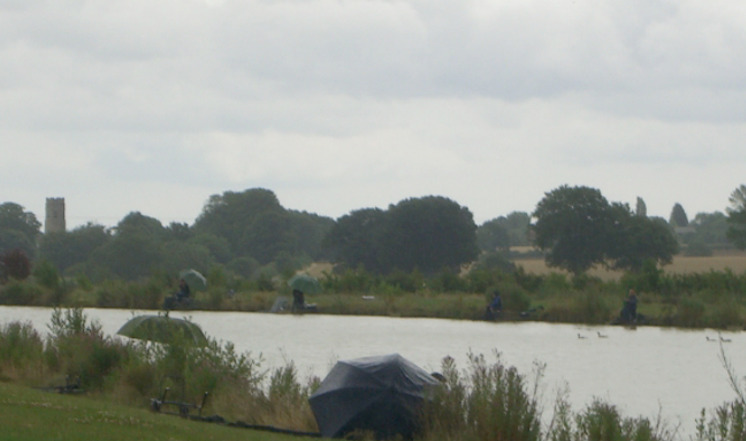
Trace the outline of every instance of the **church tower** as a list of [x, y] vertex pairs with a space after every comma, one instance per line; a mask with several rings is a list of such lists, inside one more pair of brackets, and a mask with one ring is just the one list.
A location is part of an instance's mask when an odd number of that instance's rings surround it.
[[66, 232], [65, 207], [65, 202], [64, 198], [46, 198], [46, 205], [45, 233]]

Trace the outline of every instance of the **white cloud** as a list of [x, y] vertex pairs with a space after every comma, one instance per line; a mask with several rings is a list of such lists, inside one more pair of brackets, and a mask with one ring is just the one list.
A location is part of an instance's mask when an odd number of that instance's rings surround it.
[[741, 183], [746, 158], [742, 144], [746, 130], [746, 33], [746, 13], [737, 0], [686, 0], [460, 1], [253, 1], [223, 0], [106, 1], [63, 0], [56, 2], [1, 2], [0, 16], [0, 183], [4, 198], [31, 207], [41, 216], [46, 196], [67, 196], [73, 211], [113, 224], [133, 209], [163, 220], [193, 221], [210, 194], [261, 186], [275, 191], [285, 206], [335, 216], [370, 205], [383, 207], [407, 197], [439, 193], [470, 207], [480, 221], [517, 210], [531, 211], [544, 193], [561, 184], [598, 186], [609, 199], [631, 202], [642, 196], [652, 213], [665, 214], [678, 201], [689, 211], [724, 209], [731, 190]]

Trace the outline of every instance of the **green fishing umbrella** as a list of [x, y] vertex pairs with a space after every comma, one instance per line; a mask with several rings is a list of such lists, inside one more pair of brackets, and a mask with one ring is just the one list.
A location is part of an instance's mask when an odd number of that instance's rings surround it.
[[321, 292], [321, 287], [319, 281], [315, 278], [309, 275], [305, 274], [299, 274], [294, 276], [288, 281], [288, 285], [294, 290], [297, 290], [307, 294], [315, 294]]
[[171, 318], [166, 315], [141, 315], [131, 319], [122, 326], [117, 332], [117, 334], [136, 339], [169, 344], [181, 339], [189, 343], [192, 343], [198, 346], [203, 346], [207, 345], [207, 339], [200, 327], [196, 324], [185, 319]]
[[207, 281], [205, 277], [199, 272], [193, 269], [188, 269], [180, 272], [179, 277], [185, 281], [191, 290], [199, 291], [207, 289]]

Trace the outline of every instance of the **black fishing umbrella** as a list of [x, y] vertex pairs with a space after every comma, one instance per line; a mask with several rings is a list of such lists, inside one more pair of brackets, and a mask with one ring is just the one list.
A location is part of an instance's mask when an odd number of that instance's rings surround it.
[[309, 400], [322, 436], [327, 437], [342, 437], [354, 430], [373, 431], [377, 439], [383, 439], [398, 435], [410, 439], [417, 427], [418, 411], [424, 400], [427, 389], [440, 383], [424, 370], [397, 354], [392, 354], [338, 362], [329, 373]]
[[168, 344], [178, 340], [182, 340], [188, 343], [204, 347], [207, 343], [207, 339], [200, 327], [196, 324], [188, 320], [168, 317], [168, 315], [141, 315], [131, 319], [122, 326], [116, 333], [131, 338]]

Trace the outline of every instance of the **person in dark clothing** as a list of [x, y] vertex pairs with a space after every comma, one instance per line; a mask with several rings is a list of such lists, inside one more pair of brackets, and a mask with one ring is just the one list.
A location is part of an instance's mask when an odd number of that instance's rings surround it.
[[293, 297], [293, 301], [292, 310], [294, 312], [299, 312], [305, 310], [305, 305], [304, 294], [301, 290], [294, 289], [292, 293]]
[[169, 296], [164, 299], [163, 308], [168, 311], [174, 309], [178, 307], [183, 307], [188, 306], [191, 300], [190, 297], [190, 290], [189, 286], [184, 279], [180, 279], [178, 289], [173, 295]]
[[179, 290], [176, 294], [176, 300], [180, 302], [185, 300], [189, 298], [190, 294], [190, 290], [189, 286], [184, 279], [180, 279], [179, 286]]
[[499, 291], [494, 291], [492, 300], [486, 309], [485, 315], [488, 320], [492, 320], [496, 318], [501, 314], [502, 310], [502, 300]]
[[629, 293], [627, 297], [624, 302], [623, 308], [620, 315], [623, 322], [630, 323], [635, 323], [637, 319], [637, 305], [638, 301], [636, 293], [634, 289], [630, 289]]

